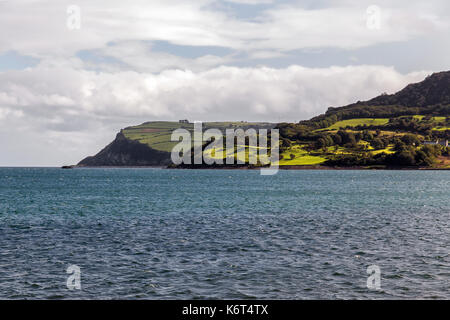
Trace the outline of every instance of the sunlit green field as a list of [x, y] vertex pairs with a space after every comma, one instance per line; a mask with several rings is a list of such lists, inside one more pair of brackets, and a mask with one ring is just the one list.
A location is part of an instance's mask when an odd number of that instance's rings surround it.
[[[149, 122], [136, 126], [126, 128], [122, 131], [126, 138], [139, 141], [141, 143], [146, 144], [156, 150], [170, 152], [178, 142], [176, 141], [171, 142], [171, 136], [173, 131], [180, 128], [188, 130], [191, 134], [192, 140], [193, 138], [194, 123], [183, 123], [164, 121], [158, 121], [156, 122]], [[235, 129], [240, 128], [245, 129], [249, 127], [260, 128], [272, 128], [275, 124], [259, 122], [206, 122], [202, 124], [204, 129], [215, 128], [223, 131], [226, 129]]]
[[[238, 145], [237, 148], [230, 148], [229, 151], [226, 147], [220, 148], [209, 148], [205, 149], [203, 153], [203, 157], [216, 160], [221, 158], [225, 164], [227, 158], [233, 158], [237, 161], [241, 161], [245, 163], [256, 164], [259, 162], [261, 164], [269, 164], [269, 152], [268, 148], [243, 146], [244, 145]], [[266, 158], [262, 159], [260, 155], [262, 149], [268, 150], [265, 152]], [[250, 161], [250, 156], [252, 157], [252, 161]], [[238, 151], [238, 147], [243, 147], [241, 148]]]
[[382, 153], [388, 154], [392, 154], [396, 152], [393, 149], [394, 146], [393, 145], [389, 145], [387, 148], [375, 150], [374, 150], [370, 152], [374, 155]]
[[279, 163], [280, 166], [287, 165], [314, 165], [322, 163], [326, 161], [327, 159], [321, 156], [313, 155], [310, 154], [299, 145], [294, 145], [282, 154], [282, 158]]
[[[322, 163], [331, 158], [335, 155], [351, 154], [355, 152], [354, 150], [338, 146], [327, 147], [327, 148], [320, 151], [309, 152], [300, 145], [293, 145], [282, 153], [282, 158], [279, 164], [280, 166], [289, 165], [317, 165]], [[395, 152], [393, 149], [393, 145], [389, 145], [387, 148], [376, 150], [371, 146], [368, 142], [361, 140], [358, 144], [365, 147], [366, 152], [373, 154], [373, 155], [382, 153], [391, 154]]]
[[[317, 130], [315, 131], [324, 131], [337, 130], [341, 128], [361, 126], [365, 125], [370, 126], [382, 126], [388, 124], [389, 120], [388, 118], [354, 118], [356, 119], [351, 119], [339, 121], [330, 126], [329, 127]], [[445, 122], [446, 117], [440, 116], [430, 117], [432, 121], [437, 123], [441, 122]], [[448, 127], [442, 126], [438, 126], [433, 130], [439, 130], [441, 131], [448, 130]], [[421, 121], [425, 116], [423, 115], [415, 115], [412, 117]]]
[[351, 119], [339, 121], [328, 127], [323, 129], [317, 130], [318, 131], [333, 130], [337, 130], [341, 128], [345, 128], [349, 126], [352, 127], [367, 125], [368, 126], [379, 126], [387, 124], [390, 120], [387, 118], [358, 118], [356, 119]]
[[[438, 122], [441, 121], [445, 121], [446, 119], [446, 117], [440, 116], [435, 116], [431, 118], [433, 122], [434, 121]], [[414, 115], [413, 118], [421, 120], [426, 116], [423, 115]]]
[[449, 130], [450, 132], [450, 127], [446, 126], [439, 126], [434, 128], [433, 129], [433, 130], [440, 131], [444, 131]]

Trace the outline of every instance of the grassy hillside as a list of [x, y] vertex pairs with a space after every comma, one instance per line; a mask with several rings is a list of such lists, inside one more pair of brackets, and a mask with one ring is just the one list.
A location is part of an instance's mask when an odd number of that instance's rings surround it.
[[126, 128], [122, 131], [125, 137], [131, 140], [136, 140], [142, 143], [147, 145], [156, 150], [170, 152], [177, 142], [171, 142], [171, 134], [173, 130], [180, 128], [184, 128], [191, 131], [193, 130], [193, 124], [182, 124], [175, 122], [147, 122], [140, 125]]
[[[170, 152], [172, 149], [178, 142], [171, 142], [171, 135], [174, 130], [181, 128], [185, 129], [191, 132], [191, 135], [193, 139], [194, 123], [184, 123], [164, 121], [160, 121], [158, 122], [147, 122], [137, 126], [134, 126], [123, 129], [123, 133], [129, 140], [135, 140], [147, 145], [156, 150]], [[240, 122], [207, 122], [203, 123], [203, 131], [211, 128], [220, 129], [223, 133], [227, 129], [234, 129], [241, 128], [245, 130], [248, 128], [271, 128], [275, 127], [276, 123], [256, 122], [246, 122], [242, 121]]]
[[[297, 124], [279, 124], [280, 134], [282, 140], [280, 165], [314, 165], [380, 167], [395, 166], [417, 166], [443, 168], [450, 168], [448, 160], [450, 149], [440, 145], [426, 145], [424, 141], [444, 141], [450, 138], [450, 117], [413, 114], [381, 118], [354, 118], [337, 121], [331, 124], [319, 117], [314, 121], [301, 122]], [[316, 129], [318, 125], [323, 128]]]
[[[279, 124], [281, 139], [280, 157], [279, 166], [337, 165], [342, 166], [356, 165], [361, 166], [366, 166], [394, 164], [404, 165], [411, 164], [434, 166], [438, 157], [446, 157], [445, 150], [430, 154], [430, 148], [439, 148], [421, 145], [424, 140], [444, 138], [449, 135], [447, 129], [450, 125], [448, 117], [441, 116], [415, 115], [387, 118], [357, 118], [338, 121], [324, 128], [316, 129], [314, 125], [306, 126], [302, 123], [296, 124]], [[126, 138], [149, 146], [153, 149], [160, 151], [170, 152], [177, 143], [170, 141], [173, 130], [183, 128], [191, 132], [192, 136], [194, 127], [192, 123], [160, 122], [147, 122], [140, 125], [126, 128], [122, 132]], [[203, 124], [203, 129], [217, 128], [223, 131], [228, 128], [236, 129], [241, 128], [245, 130], [249, 128], [271, 128], [275, 124], [265, 123], [231, 122], [209, 122]], [[210, 150], [204, 154], [207, 157], [224, 160], [228, 157], [237, 157], [248, 162], [249, 156], [249, 151], [247, 147], [244, 154], [238, 154], [236, 149], [226, 154], [224, 149]], [[404, 151], [402, 159], [395, 159], [402, 151]], [[435, 133], [442, 135], [436, 138]]]
[[[282, 163], [294, 163], [298, 160], [301, 164], [301, 159], [310, 156], [326, 159], [322, 164], [330, 166], [351, 166], [382, 167], [397, 166], [450, 168], [449, 148], [438, 144], [432, 145], [429, 141], [442, 143], [450, 139], [450, 71], [433, 74], [421, 82], [409, 85], [399, 92], [390, 95], [384, 94], [367, 101], [360, 101], [346, 106], [335, 108], [331, 107], [323, 114], [297, 124], [279, 124], [282, 141]], [[294, 152], [299, 144], [303, 150], [301, 154]]]
[[[337, 121], [327, 127], [316, 129], [316, 123], [279, 124], [281, 140], [280, 157], [279, 166], [329, 165], [350, 166], [348, 165], [366, 166], [394, 164], [402, 165], [413, 164], [431, 166], [435, 164], [438, 157], [446, 156], [445, 150], [435, 151], [430, 154], [430, 146], [421, 145], [425, 140], [442, 139], [448, 137], [450, 122], [448, 117], [442, 116], [434, 116], [414, 114], [414, 115], [385, 118], [356, 118]], [[122, 132], [126, 138], [149, 146], [153, 149], [160, 151], [170, 152], [177, 143], [170, 141], [173, 130], [183, 128], [191, 132], [193, 138], [194, 123], [159, 122], [147, 122], [140, 125], [126, 128]], [[209, 122], [203, 124], [203, 129], [217, 128], [223, 131], [228, 128], [236, 129], [241, 128], [245, 130], [249, 128], [271, 128], [275, 125], [269, 123], [227, 122]], [[225, 159], [234, 156], [249, 162], [249, 151], [247, 147], [245, 154], [237, 154], [236, 149], [226, 154], [224, 150], [210, 150], [204, 155], [214, 159]], [[403, 158], [399, 160], [393, 157], [403, 152]], [[422, 149], [426, 151], [424, 156]]]

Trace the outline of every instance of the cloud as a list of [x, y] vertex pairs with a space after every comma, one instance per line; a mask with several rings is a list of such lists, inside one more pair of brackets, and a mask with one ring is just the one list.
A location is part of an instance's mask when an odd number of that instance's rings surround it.
[[[58, 165], [64, 162], [75, 163], [85, 156], [95, 153], [114, 137], [115, 132], [126, 126], [153, 120], [175, 120], [183, 118], [207, 121], [219, 120], [280, 121], [297, 121], [322, 113], [330, 106], [338, 106], [361, 100], [368, 99], [385, 91], [391, 93], [400, 89], [408, 83], [422, 80], [428, 72], [401, 74], [389, 67], [374, 66], [333, 67], [316, 69], [296, 66], [280, 69], [264, 67], [253, 68], [219, 67], [205, 71], [195, 72], [187, 70], [166, 70], [158, 74], [129, 71], [105, 72], [85, 71], [77, 62], [71, 66], [66, 64], [56, 65], [41, 64], [34, 68], [21, 71], [11, 71], [0, 73], [0, 113], [2, 145], [5, 150], [15, 150], [18, 164], [23, 163], [22, 159], [27, 159], [30, 150], [36, 150], [39, 143], [45, 152], [34, 158], [35, 164]], [[0, 166], [9, 163], [7, 153], [0, 157]], [[16, 140], [6, 139], [8, 132], [14, 132]], [[21, 142], [21, 148], [17, 149], [17, 141]]]
[[[0, 2], [0, 52], [14, 50], [21, 54], [46, 59], [73, 56], [81, 50], [107, 49], [109, 44], [130, 41], [148, 41], [163, 40], [174, 44], [194, 46], [220, 46], [239, 51], [286, 51], [307, 48], [334, 47], [349, 49], [396, 41], [403, 41], [417, 36], [431, 34], [449, 28], [448, 18], [449, 8], [444, 2], [435, 0], [431, 6], [417, 1], [411, 2], [399, 1], [402, 5], [380, 1], [381, 15], [381, 28], [375, 31], [368, 29], [366, 25], [367, 15], [366, 10], [369, 3], [343, 1], [326, 3], [326, 6], [310, 8], [296, 2], [279, 4], [275, 2], [261, 12], [256, 11], [251, 19], [238, 19], [227, 11], [218, 9], [212, 5], [216, 1], [209, 0], [189, 1], [135, 0], [131, 4], [116, 0], [102, 0], [96, 1], [78, 0], [77, 4], [81, 10], [81, 30], [69, 30], [66, 25], [68, 16], [66, 10], [72, 1], [64, 0], [56, 2], [48, 1], [15, 0]], [[240, 3], [262, 3], [256, 0], [239, 0]]]
[[262, 4], [269, 4], [274, 2], [274, 0], [225, 0], [225, 2], [229, 2], [239, 4], [253, 5]]
[[[98, 57], [111, 57], [121, 63], [115, 66], [121, 69], [132, 70], [140, 72], [145, 72], [158, 73], [164, 70], [171, 69], [179, 69], [197, 71], [203, 71], [229, 62], [233, 60], [232, 54], [223, 57], [212, 55], [205, 55], [195, 58], [186, 58], [165, 52], [158, 51], [154, 51], [151, 43], [139, 41], [126, 41], [109, 45], [105, 48], [93, 51]], [[100, 65], [97, 63], [91, 66], [97, 68], [110, 68], [111, 65]]]

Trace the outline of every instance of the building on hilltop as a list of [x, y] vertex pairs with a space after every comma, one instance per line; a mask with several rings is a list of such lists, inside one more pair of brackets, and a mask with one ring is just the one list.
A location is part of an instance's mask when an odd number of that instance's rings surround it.
[[448, 140], [444, 140], [438, 141], [440, 140], [436, 140], [434, 141], [424, 141], [423, 144], [426, 145], [442, 145], [446, 147], [448, 147]]

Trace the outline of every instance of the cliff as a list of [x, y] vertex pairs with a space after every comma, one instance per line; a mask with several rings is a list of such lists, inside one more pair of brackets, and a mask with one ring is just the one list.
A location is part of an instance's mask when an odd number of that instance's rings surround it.
[[92, 167], [101, 166], [162, 166], [170, 164], [170, 153], [153, 149], [147, 145], [134, 140], [127, 139], [121, 130], [117, 135], [114, 141], [112, 142], [94, 156], [87, 157], [78, 163], [78, 166], [94, 166]]

